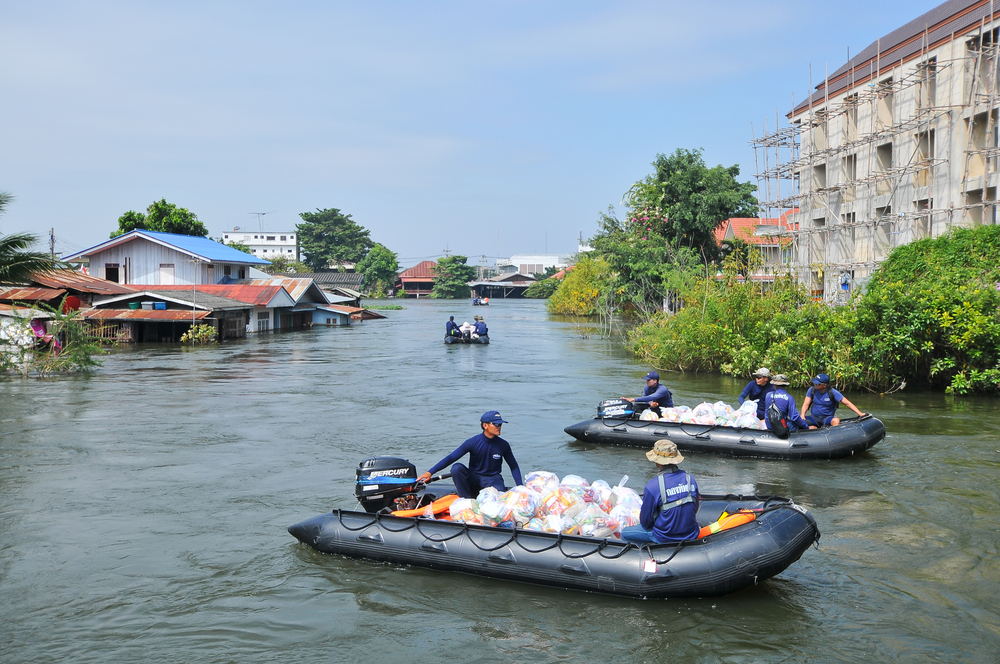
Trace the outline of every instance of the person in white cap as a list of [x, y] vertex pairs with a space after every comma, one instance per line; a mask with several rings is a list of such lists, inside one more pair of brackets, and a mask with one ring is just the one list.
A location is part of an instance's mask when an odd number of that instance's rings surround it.
[[698, 538], [700, 528], [696, 519], [700, 498], [697, 483], [691, 475], [678, 469], [677, 465], [685, 459], [678, 451], [675, 443], [665, 439], [656, 441], [652, 450], [646, 452], [646, 457], [657, 465], [659, 472], [644, 488], [642, 506], [640, 512], [640, 525], [622, 528], [621, 536], [623, 540], [639, 544], [676, 542]]
[[757, 419], [764, 420], [765, 414], [764, 405], [766, 396], [769, 392], [773, 392], [775, 388], [770, 384], [771, 376], [769, 369], [765, 367], [761, 367], [753, 375], [753, 379], [745, 387], [739, 397], [739, 403], [742, 405], [747, 399], [757, 401]]

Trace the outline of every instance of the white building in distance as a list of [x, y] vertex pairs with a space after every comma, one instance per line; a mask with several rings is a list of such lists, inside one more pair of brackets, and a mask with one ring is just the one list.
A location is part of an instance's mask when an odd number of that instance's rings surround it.
[[300, 260], [299, 249], [296, 231], [265, 232], [261, 231], [248, 232], [241, 229], [235, 229], [222, 235], [224, 243], [235, 242], [242, 243], [250, 248], [250, 252], [254, 255], [269, 260], [280, 256], [297, 261]]
[[568, 264], [569, 256], [540, 254], [542, 255], [515, 255], [507, 259], [497, 259], [496, 264], [497, 270], [502, 274], [512, 274], [516, 273], [528, 275], [535, 274], [543, 274], [548, 267], [565, 268]]

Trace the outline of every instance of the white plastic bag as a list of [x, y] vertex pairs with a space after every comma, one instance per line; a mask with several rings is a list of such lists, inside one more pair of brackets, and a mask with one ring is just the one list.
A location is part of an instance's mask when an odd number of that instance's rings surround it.
[[466, 523], [479, 524], [483, 523], [482, 516], [478, 501], [474, 499], [460, 498], [454, 501], [449, 508], [452, 521]]
[[560, 482], [558, 476], [553, 473], [545, 471], [533, 471], [528, 473], [525, 478], [524, 485], [529, 488], [539, 493], [545, 493], [558, 487]]

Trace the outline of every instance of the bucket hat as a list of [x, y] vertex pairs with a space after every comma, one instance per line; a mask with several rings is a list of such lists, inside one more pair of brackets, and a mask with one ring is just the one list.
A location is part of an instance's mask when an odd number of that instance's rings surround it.
[[648, 451], [646, 454], [647, 459], [655, 463], [663, 465], [672, 464], [677, 464], [683, 462], [684, 458], [679, 452], [675, 443], [664, 439], [655, 442], [652, 450]]
[[786, 386], [790, 384], [788, 379], [786, 375], [782, 374], [777, 374], [771, 378], [771, 384], [777, 386]]
[[771, 375], [769, 369], [765, 367], [760, 367], [752, 376], [756, 378], [763, 377], [770, 377]]

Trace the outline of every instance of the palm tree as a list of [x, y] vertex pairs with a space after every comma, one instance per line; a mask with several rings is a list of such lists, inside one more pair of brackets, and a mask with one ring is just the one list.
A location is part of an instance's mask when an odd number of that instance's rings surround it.
[[[38, 241], [37, 236], [27, 233], [16, 233], [5, 236], [0, 236], [0, 284], [19, 284], [28, 282], [32, 273], [49, 271], [53, 269], [54, 261], [45, 253], [26, 251]], [[13, 198], [11, 194], [0, 191], [0, 216], [4, 212], [7, 205]]]

